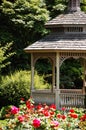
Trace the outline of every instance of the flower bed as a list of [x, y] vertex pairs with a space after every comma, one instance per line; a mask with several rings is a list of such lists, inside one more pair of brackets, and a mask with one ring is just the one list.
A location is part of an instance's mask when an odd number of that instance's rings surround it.
[[7, 107], [9, 108], [5, 110], [6, 114], [4, 115], [7, 121], [7, 125], [0, 129], [3, 130], [73, 130], [77, 129], [86, 130], [86, 113], [82, 110], [84, 109], [79, 109], [73, 108], [75, 109], [71, 109], [68, 111], [67, 112], [64, 106], [61, 110], [56, 110], [56, 106], [53, 104], [49, 106], [45, 104], [41, 105], [43, 104], [34, 105], [32, 98], [28, 99], [30, 100], [24, 101], [24, 99], [21, 100], [21, 105], [19, 107], [13, 106]]

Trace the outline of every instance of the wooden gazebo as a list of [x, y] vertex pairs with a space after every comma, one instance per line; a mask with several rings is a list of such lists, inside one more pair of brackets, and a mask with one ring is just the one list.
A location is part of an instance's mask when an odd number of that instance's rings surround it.
[[[67, 11], [63, 14], [59, 15], [55, 18], [46, 23], [45, 27], [51, 30], [51, 33], [40, 40], [27, 47], [25, 50], [27, 53], [31, 53], [31, 93], [33, 97], [37, 103], [40, 102], [44, 103], [46, 102], [50, 104], [51, 103], [55, 103], [58, 109], [59, 107], [66, 106], [68, 107], [73, 106], [84, 107], [84, 95], [86, 95], [86, 14], [80, 10], [80, 0], [69, 0], [68, 7]], [[77, 58], [75, 59], [81, 58], [83, 59], [83, 63], [82, 64], [84, 68], [84, 72], [83, 87], [81, 90], [61, 90], [59, 86], [60, 76], [60, 67], [62, 63], [63, 62], [70, 57]], [[51, 60], [52, 64], [52, 86], [51, 90], [35, 90], [34, 87], [34, 69], [36, 61], [41, 57], [48, 58]], [[55, 68], [56, 70], [56, 76], [55, 73]]]

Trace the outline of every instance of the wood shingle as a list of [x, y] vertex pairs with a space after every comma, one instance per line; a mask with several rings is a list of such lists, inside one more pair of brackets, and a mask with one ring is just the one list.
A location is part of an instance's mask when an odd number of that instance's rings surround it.
[[65, 25], [78, 25], [76, 24], [82, 25], [86, 25], [86, 14], [84, 12], [78, 11], [76, 12], [71, 12], [63, 14], [62, 14], [51, 20], [47, 23], [45, 24], [47, 28], [48, 27], [56, 26]]
[[26, 51], [29, 50], [29, 52], [36, 51], [54, 51], [67, 50], [65, 51], [69, 50], [73, 50], [71, 51], [76, 50], [86, 50], [86, 34], [75, 34], [77, 35], [73, 34], [62, 34], [54, 33], [52, 34], [51, 34], [38, 41], [26, 48]]

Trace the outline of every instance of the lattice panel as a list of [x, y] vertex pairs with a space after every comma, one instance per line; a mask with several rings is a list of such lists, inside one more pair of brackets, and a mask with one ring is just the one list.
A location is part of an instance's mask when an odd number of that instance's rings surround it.
[[86, 57], [86, 53], [79, 53], [67, 52], [62, 52], [61, 51], [60, 56], [65, 56], [78, 57], [82, 57], [82, 58]]
[[77, 53], [67, 52], [63, 53], [65, 52], [61, 52], [60, 55], [60, 67], [64, 61], [69, 58], [73, 57], [75, 59], [83, 58], [86, 59], [86, 53]]

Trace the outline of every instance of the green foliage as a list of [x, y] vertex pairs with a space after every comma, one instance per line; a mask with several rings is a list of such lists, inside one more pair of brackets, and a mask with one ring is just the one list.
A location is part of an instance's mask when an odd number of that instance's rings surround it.
[[84, 105], [85, 103], [85, 109], [86, 107], [86, 96], [85, 94]]
[[64, 85], [64, 87], [69, 88], [76, 88], [74, 87], [78, 88], [81, 88], [82, 86], [82, 73], [83, 69], [81, 65], [81, 62], [79, 62], [83, 59], [76, 59], [78, 60], [71, 58], [66, 60], [65, 60], [62, 65], [60, 69], [61, 76], [60, 74], [61, 80], [61, 86]]
[[[17, 0], [13, 1], [9, 0], [3, 0], [2, 4], [0, 6], [0, 33], [1, 35], [0, 40], [2, 45], [7, 43], [8, 42], [13, 41], [13, 48], [12, 48], [15, 53], [16, 51], [16, 55], [11, 60], [12, 62], [11, 66], [13, 70], [18, 69], [22, 69], [29, 68], [30, 64], [30, 56], [28, 56], [24, 53], [23, 49], [30, 44], [31, 44], [35, 41], [39, 39], [47, 33], [47, 31], [44, 27], [45, 22], [49, 19], [49, 13], [46, 8], [46, 6], [43, 0]], [[28, 62], [29, 60], [29, 64], [28, 66]]]
[[0, 127], [2, 127], [6, 126], [8, 122], [5, 120], [0, 120]]
[[29, 97], [30, 89], [30, 71], [29, 73], [25, 71], [19, 71], [17, 72], [16, 72], [13, 74], [3, 77], [2, 76], [2, 81], [0, 87], [0, 97], [1, 101], [0, 102], [2, 103], [0, 103], [2, 106], [10, 104], [17, 104], [17, 106], [21, 97], [25, 97], [27, 99]]
[[45, 82], [44, 77], [44, 75], [40, 76], [36, 73], [38, 72], [35, 72], [35, 76], [34, 79], [35, 83], [33, 84], [35, 84], [35, 88], [38, 89], [46, 89], [50, 87], [50, 85], [49, 84]]
[[67, 6], [68, 2], [67, 0], [47, 0], [45, 1], [47, 5], [47, 9], [51, 12], [50, 13], [51, 18], [56, 16], [61, 13], [63, 13]]
[[[13, 3], [5, 0], [2, 5], [1, 8], [2, 12], [9, 17], [9, 21], [11, 21], [16, 27], [20, 29], [20, 31], [19, 31], [21, 34], [22, 36], [21, 27], [23, 30], [23, 32], [27, 31], [27, 32], [32, 30], [33, 29], [34, 29], [33, 33], [43, 33], [43, 28], [44, 30], [43, 24], [47, 21], [49, 16], [48, 15], [48, 10], [47, 12], [46, 7], [43, 1], [39, 0], [17, 0]], [[25, 33], [22, 34], [24, 35], [27, 33], [23, 34]], [[38, 25], [40, 26], [37, 26]]]
[[86, 11], [86, 0], [82, 0], [81, 6], [82, 4], [81, 8], [85, 13]]
[[[1, 120], [5, 119], [7, 114], [11, 108], [11, 105], [7, 105], [9, 106], [2, 107], [0, 113], [0, 119], [3, 119]], [[5, 124], [4, 123], [4, 125], [5, 125]]]
[[[67, 3], [62, 0], [55, 0], [55, 5], [53, 7], [53, 13], [54, 11], [56, 15], [57, 14], [62, 13], [65, 9], [67, 6], [66, 5]], [[56, 13], [56, 12], [57, 12], [58, 13]]]
[[68, 74], [67, 77], [64, 73], [64, 76], [61, 76], [60, 81], [60, 88], [65, 89], [70, 89], [74, 87], [74, 83], [70, 77], [69, 76]]
[[[3, 46], [7, 43], [14, 41], [13, 40], [13, 36], [10, 32], [8, 27], [4, 26], [5, 27], [0, 27], [0, 42], [2, 45]], [[1, 22], [1, 21], [0, 20], [0, 22]]]
[[1, 73], [3, 68], [6, 68], [10, 63], [10, 59], [9, 61], [10, 57], [11, 57], [15, 54], [11, 52], [9, 52], [11, 48], [12, 44], [13, 43], [9, 43], [4, 46], [5, 47], [0, 46], [0, 75]]
[[[58, 15], [62, 13], [67, 9], [68, 3], [69, 0], [45, 0], [47, 7], [47, 8], [50, 12], [51, 19], [52, 18], [53, 18]], [[81, 3], [81, 9], [86, 12], [86, 0], [82, 0], [80, 1]]]
[[50, 59], [45, 58], [44, 60], [43, 58], [41, 59], [42, 58], [38, 59], [35, 65], [35, 69], [37, 70], [38, 74], [42, 75], [51, 74], [52, 72], [52, 65], [50, 61], [48, 60]]
[[[3, 106], [10, 104], [18, 105], [20, 100], [20, 98], [24, 97], [25, 99], [29, 99], [28, 98], [30, 95], [31, 78], [31, 74], [30, 71], [24, 71], [20, 70], [22, 71], [17, 71], [14, 73], [7, 76], [2, 77], [2, 79], [0, 87], [0, 105]], [[35, 73], [35, 79], [34, 77], [35, 83], [35, 88], [41, 89], [47, 87], [45, 86], [49, 87], [49, 85], [44, 83], [44, 81], [43, 76], [39, 76], [36, 71]]]

